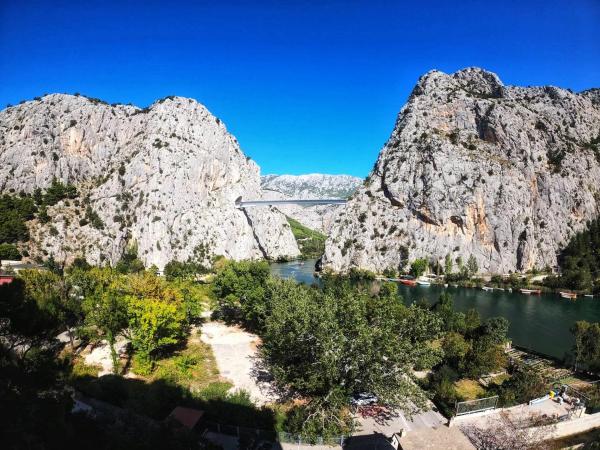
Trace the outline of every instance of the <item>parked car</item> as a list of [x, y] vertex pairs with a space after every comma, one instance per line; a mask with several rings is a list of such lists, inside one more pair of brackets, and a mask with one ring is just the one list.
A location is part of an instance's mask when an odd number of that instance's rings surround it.
[[364, 406], [376, 404], [378, 402], [378, 398], [374, 394], [368, 393], [360, 393], [354, 395], [351, 399], [351, 404], [354, 406]]

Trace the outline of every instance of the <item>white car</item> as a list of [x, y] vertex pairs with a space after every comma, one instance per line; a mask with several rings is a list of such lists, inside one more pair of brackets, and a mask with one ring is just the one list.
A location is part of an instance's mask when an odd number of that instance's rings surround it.
[[354, 406], [366, 406], [375, 404], [378, 402], [378, 398], [373, 394], [367, 393], [361, 393], [353, 396], [351, 400], [351, 404]]

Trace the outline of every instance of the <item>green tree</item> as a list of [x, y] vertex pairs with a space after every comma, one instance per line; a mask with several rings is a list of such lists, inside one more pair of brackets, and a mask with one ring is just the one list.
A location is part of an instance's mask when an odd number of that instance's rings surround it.
[[145, 268], [143, 262], [138, 258], [137, 249], [137, 243], [133, 243], [125, 249], [121, 258], [116, 265], [115, 268], [116, 271], [123, 274], [136, 273], [142, 272]]
[[174, 303], [158, 298], [140, 298], [133, 296], [126, 297], [128, 309], [130, 337], [135, 353], [137, 370], [143, 375], [151, 372], [156, 351], [166, 346], [177, 344], [183, 335], [185, 320], [185, 312]]
[[445, 257], [444, 266], [444, 273], [447, 275], [451, 274], [453, 269], [453, 263], [451, 254], [447, 254]]
[[243, 261], [238, 262], [230, 261], [223, 265], [219, 271], [214, 281], [214, 290], [222, 313], [229, 317], [241, 318], [250, 329], [258, 330], [262, 329], [266, 315], [270, 309], [265, 305], [267, 281], [270, 276], [270, 270], [267, 262]]
[[22, 197], [8, 194], [0, 195], [0, 243], [8, 243], [13, 244], [20, 241], [25, 241], [29, 240], [29, 232], [26, 223], [29, 220], [33, 219], [36, 208], [32, 198], [28, 197]]
[[454, 332], [464, 333], [466, 328], [465, 321], [465, 315], [462, 313], [454, 311], [454, 303], [451, 295], [446, 292], [443, 292], [436, 303], [432, 306], [432, 310], [439, 315], [443, 324], [443, 330], [448, 331], [456, 331]]
[[[384, 402], [411, 408], [411, 400], [420, 406], [424, 400], [423, 392], [406, 377], [415, 365], [436, 364], [440, 359], [435, 357], [436, 351], [428, 343], [439, 335], [440, 320], [429, 311], [413, 306], [408, 308], [396, 300], [395, 285], [383, 288], [376, 296], [338, 279], [331, 279], [322, 291], [286, 283], [272, 294], [270, 314], [266, 317], [261, 353], [277, 384], [314, 399], [348, 398], [352, 394], [371, 391]], [[330, 416], [328, 408], [317, 414], [325, 420]], [[328, 428], [323, 423], [320, 428]], [[334, 415], [339, 418], [339, 411]]]
[[478, 264], [476, 258], [472, 255], [471, 254], [467, 262], [467, 268], [469, 276], [470, 277], [472, 277], [478, 273], [479, 269]]
[[551, 287], [560, 287], [581, 290], [595, 290], [595, 292], [600, 292], [600, 218], [587, 223], [587, 229], [577, 233], [573, 236], [565, 248], [560, 252], [558, 260], [561, 269], [562, 275], [556, 279], [550, 278], [547, 281], [555, 285]]
[[113, 372], [118, 374], [119, 368], [119, 359], [115, 347], [117, 337], [124, 331], [128, 324], [128, 316], [127, 305], [123, 297], [116, 292], [110, 290], [98, 289], [92, 296], [88, 297], [84, 303], [85, 319], [85, 324], [88, 328], [88, 336], [98, 339], [106, 338], [110, 348], [113, 367]]
[[449, 332], [444, 337], [442, 343], [442, 347], [445, 359], [454, 367], [460, 367], [464, 365], [464, 360], [471, 348], [470, 343], [464, 338], [462, 334], [455, 332]]
[[418, 278], [426, 272], [428, 267], [428, 261], [424, 258], [416, 258], [411, 264], [410, 271], [411, 275], [412, 275]]
[[525, 366], [516, 369], [509, 379], [503, 383], [498, 389], [501, 405], [506, 407], [529, 402], [531, 400], [545, 395], [548, 391], [548, 385], [545, 381], [541, 372], [534, 368]]
[[164, 275], [168, 282], [178, 279], [189, 279], [194, 280], [197, 276], [208, 272], [208, 269], [201, 264], [190, 260], [183, 262], [173, 260], [166, 264], [164, 268]]
[[575, 352], [575, 365], [576, 369], [583, 367], [596, 373], [600, 373], [600, 323], [590, 323], [586, 321], [577, 321], [570, 330], [575, 339], [574, 354]]

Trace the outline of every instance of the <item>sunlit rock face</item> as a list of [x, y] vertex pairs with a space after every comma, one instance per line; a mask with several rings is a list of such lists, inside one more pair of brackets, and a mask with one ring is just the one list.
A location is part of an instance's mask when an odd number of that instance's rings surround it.
[[[37, 187], [48, 187], [54, 178], [77, 185], [79, 199], [62, 201], [49, 209], [50, 223], [42, 224], [34, 220], [30, 224], [32, 238], [29, 247], [31, 257], [53, 255], [57, 258], [69, 260], [82, 255], [91, 263], [117, 262], [126, 245], [137, 244], [139, 257], [148, 265], [154, 264], [161, 268], [172, 259], [184, 261], [194, 255], [208, 262], [215, 254], [235, 259], [264, 258], [276, 259], [299, 256], [298, 248], [284, 215], [273, 209], [265, 208], [247, 213], [234, 207], [236, 198], [261, 198], [259, 167], [243, 154], [235, 138], [228, 133], [223, 123], [195, 100], [177, 97], [163, 99], [144, 109], [126, 105], [111, 105], [81, 96], [54, 94], [0, 111], [0, 191], [5, 192], [32, 192]], [[88, 206], [101, 217], [104, 227], [100, 230], [85, 221], [85, 211]]]
[[481, 271], [502, 273], [556, 265], [556, 254], [574, 233], [584, 228], [587, 221], [598, 215], [600, 202], [600, 97], [596, 88], [579, 94], [557, 87], [525, 87], [505, 86], [495, 74], [476, 68], [469, 68], [450, 75], [437, 71], [429, 72], [420, 79], [398, 117], [393, 133], [381, 151], [375, 166], [364, 185], [354, 195], [345, 209], [334, 221], [323, 260], [324, 267], [337, 271], [343, 271], [356, 267], [378, 271], [388, 268], [399, 269], [418, 256], [441, 262], [447, 254], [465, 260], [471, 255], [476, 258]]

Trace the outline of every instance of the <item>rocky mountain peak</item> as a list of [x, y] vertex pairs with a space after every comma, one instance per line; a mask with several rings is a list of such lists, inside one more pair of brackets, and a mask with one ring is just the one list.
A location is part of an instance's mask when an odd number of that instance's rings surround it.
[[600, 110], [595, 102], [595, 91], [579, 94], [561, 88], [504, 86], [496, 74], [475, 68], [468, 68], [450, 75], [435, 70], [421, 77], [408, 101], [399, 114], [395, 129], [380, 154], [374, 169], [333, 225], [324, 260], [326, 266], [336, 270], [360, 267], [375, 270], [401, 267], [416, 257], [426, 257], [438, 262], [448, 255], [465, 260], [472, 255], [477, 258], [480, 268], [486, 271], [504, 272], [556, 264], [556, 252], [573, 233], [583, 228], [587, 220], [597, 216], [600, 202]]
[[[259, 167], [243, 154], [235, 138], [228, 133], [223, 123], [197, 101], [180, 97], [169, 97], [158, 100], [146, 108], [117, 104], [110, 105], [100, 100], [76, 95], [52, 94], [0, 111], [0, 192], [32, 192], [36, 187], [47, 188], [54, 178], [75, 184], [80, 194], [77, 202], [61, 202], [49, 209], [50, 223], [32, 222], [29, 252], [32, 256], [66, 258], [84, 256], [92, 263], [113, 262], [119, 259], [125, 246], [135, 242], [140, 257], [148, 265], [155, 264], [160, 268], [173, 259], [184, 261], [200, 253], [200, 258], [207, 261], [216, 254], [236, 259], [260, 257], [274, 258], [295, 257], [299, 252], [285, 217], [274, 209], [265, 208], [246, 212], [235, 208], [235, 198], [261, 198]], [[93, 227], [86, 218], [88, 208], [100, 217], [103, 227]]]

